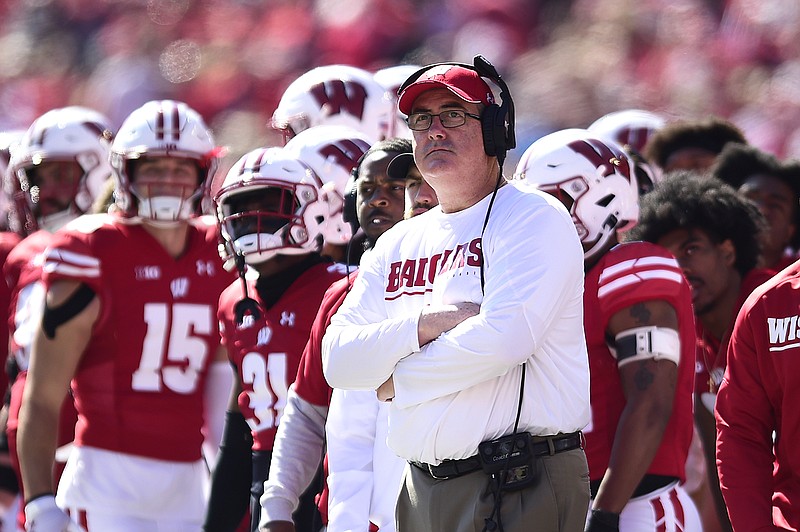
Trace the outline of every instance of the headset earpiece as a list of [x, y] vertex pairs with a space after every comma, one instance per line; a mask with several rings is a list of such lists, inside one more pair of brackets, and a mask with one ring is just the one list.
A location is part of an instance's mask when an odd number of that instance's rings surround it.
[[345, 188], [342, 216], [343, 221], [351, 226], [353, 236], [357, 232], [360, 226], [357, 213], [357, 190], [358, 170], [361, 160], [358, 164], [354, 166], [351, 172]]

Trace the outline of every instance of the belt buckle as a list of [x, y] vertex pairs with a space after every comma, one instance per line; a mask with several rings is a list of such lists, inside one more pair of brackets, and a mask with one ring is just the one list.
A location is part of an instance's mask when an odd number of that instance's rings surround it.
[[441, 477], [437, 476], [433, 471], [434, 466], [428, 463], [426, 463], [427, 468], [428, 472], [431, 477], [432, 478], [436, 480], [446, 480], [450, 478], [449, 476], [445, 476]]

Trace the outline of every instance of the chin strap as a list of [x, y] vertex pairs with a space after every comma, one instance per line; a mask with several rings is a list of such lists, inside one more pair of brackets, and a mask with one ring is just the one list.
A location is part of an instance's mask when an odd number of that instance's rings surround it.
[[235, 257], [236, 267], [241, 281], [244, 297], [234, 305], [234, 309], [236, 324], [240, 326], [243, 323], [245, 314], [251, 315], [254, 319], [260, 318], [260, 312], [258, 303], [253, 299], [248, 296], [247, 282], [245, 278], [246, 266], [243, 254], [236, 252]]

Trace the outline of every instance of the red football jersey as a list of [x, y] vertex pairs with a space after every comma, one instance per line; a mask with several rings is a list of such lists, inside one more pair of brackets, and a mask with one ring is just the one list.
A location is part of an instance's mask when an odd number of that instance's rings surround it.
[[261, 315], [257, 320], [247, 315], [241, 325], [236, 324], [234, 312], [235, 305], [243, 298], [241, 283], [235, 282], [225, 290], [220, 298], [219, 319], [224, 343], [231, 361], [236, 367], [243, 389], [239, 399], [239, 406], [252, 431], [254, 440], [253, 451], [272, 450], [278, 424], [287, 400], [288, 390], [296, 375], [303, 350], [308, 340], [312, 324], [326, 289], [344, 274], [343, 266], [337, 264], [320, 263], [310, 267], [298, 277], [276, 302], [266, 311], [258, 295], [254, 281], [248, 281], [248, 295], [259, 301]]
[[[328, 407], [333, 390], [325, 379], [322, 366], [321, 344], [325, 331], [333, 316], [342, 304], [357, 275], [357, 269], [331, 285], [325, 293], [312, 326], [308, 341], [303, 352], [295, 381], [293, 387], [298, 396], [311, 404]], [[324, 525], [328, 520], [327, 505], [328, 497], [327, 474], [327, 453], [323, 463], [324, 477], [322, 491], [317, 496], [317, 505]], [[372, 523], [369, 530], [374, 530]]]
[[800, 411], [797, 406], [800, 395], [800, 330], [800, 311], [798, 307], [800, 280], [800, 262], [797, 262], [754, 291], [744, 304], [736, 319], [728, 349], [727, 369], [716, 402], [717, 437], [716, 459], [720, 483], [734, 530], [785, 530], [800, 530], [800, 455], [796, 448], [800, 432]]
[[[701, 321], [697, 320], [696, 325], [696, 336], [697, 340], [696, 359], [695, 391], [699, 393], [710, 392], [715, 393], [721, 381], [726, 365], [726, 353], [732, 327], [732, 322], [723, 338], [717, 338], [705, 329]], [[775, 274], [773, 270], [756, 268], [749, 271], [742, 280], [739, 295], [733, 315], [734, 317], [753, 290], [762, 284], [770, 280]]]
[[[8, 329], [10, 334], [9, 355], [15, 357], [20, 373], [11, 387], [10, 402], [6, 429], [11, 463], [17, 477], [23, 499], [25, 495], [22, 484], [16, 443], [20, 412], [33, 336], [41, 321], [40, 312], [44, 294], [44, 286], [41, 281], [43, 253], [51, 241], [53, 236], [50, 232], [42, 230], [30, 235], [16, 245], [3, 264], [3, 272], [10, 289], [10, 298], [8, 318]], [[67, 395], [60, 412], [57, 440], [57, 446], [61, 447], [73, 441], [77, 415], [71, 396]], [[53, 472], [54, 486], [57, 485], [64, 467], [64, 462], [56, 462]], [[24, 529], [24, 508], [20, 508], [17, 521], [20, 527]]]
[[692, 308], [690, 287], [674, 257], [664, 248], [646, 242], [630, 242], [613, 247], [585, 276], [584, 321], [589, 357], [592, 419], [584, 431], [586, 439], [586, 453], [592, 481], [602, 479], [607, 468], [619, 420], [626, 403], [621, 384], [617, 363], [607, 344], [606, 331], [609, 319], [616, 313], [639, 302], [657, 299], [670, 303], [676, 310], [678, 316], [681, 353], [672, 415], [659, 448], [648, 470], [649, 474], [671, 476], [684, 479], [685, 463], [693, 431], [692, 398], [695, 352], [694, 316]]
[[[10, 354], [15, 357], [20, 370], [27, 370], [30, 355], [29, 351], [33, 333], [32, 326], [38, 326], [32, 313], [39, 313], [45, 287], [41, 284], [42, 270], [42, 254], [51, 241], [53, 235], [49, 232], [41, 230], [31, 234], [19, 243], [9, 254], [3, 266], [3, 272], [10, 289], [8, 324], [10, 339]], [[24, 330], [16, 331], [21, 325]], [[15, 334], [20, 335], [15, 341]]]
[[[19, 236], [14, 233], [8, 232], [0, 232], [0, 262], [5, 268], [9, 254], [12, 250], [21, 240]], [[11, 294], [10, 285], [7, 277], [4, 282], [0, 283], [0, 308], [8, 309], [10, 318], [12, 313], [10, 305], [11, 299]], [[8, 345], [9, 337], [9, 327], [3, 327], [0, 331], [0, 345]], [[7, 387], [8, 383], [5, 371], [0, 371], [0, 386], [4, 391]]]
[[46, 287], [59, 280], [73, 280], [88, 284], [101, 300], [101, 312], [72, 382], [79, 419], [76, 428], [76, 444], [169, 461], [194, 461], [201, 458], [203, 415], [203, 396], [208, 369], [220, 340], [216, 318], [219, 295], [234, 278], [234, 274], [224, 271], [217, 251], [218, 237], [215, 225], [209, 217], [195, 219], [190, 222], [185, 253], [175, 260], [141, 225], [105, 215], [92, 215], [79, 218], [54, 235], [52, 246], [46, 251], [43, 277]]

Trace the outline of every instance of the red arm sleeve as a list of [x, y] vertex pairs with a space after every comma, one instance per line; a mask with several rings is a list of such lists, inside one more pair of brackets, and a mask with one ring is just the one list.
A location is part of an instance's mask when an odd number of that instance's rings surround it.
[[296, 393], [303, 399], [312, 404], [320, 406], [329, 406], [332, 390], [323, 376], [321, 349], [321, 341], [327, 327], [330, 323], [332, 317], [340, 307], [349, 291], [349, 287], [352, 282], [353, 275], [351, 274], [332, 284], [326, 292], [312, 326], [309, 338], [303, 352], [295, 381], [293, 385]]
[[758, 360], [761, 354], [756, 340], [763, 337], [764, 331], [756, 330], [758, 325], [766, 322], [757, 309], [750, 309], [746, 306], [737, 318], [727, 353], [727, 369], [716, 400], [717, 441], [716, 458], [721, 488], [734, 530], [773, 530], [772, 509], [773, 469], [772, 432], [775, 426], [775, 417], [771, 403], [763, 385]]

